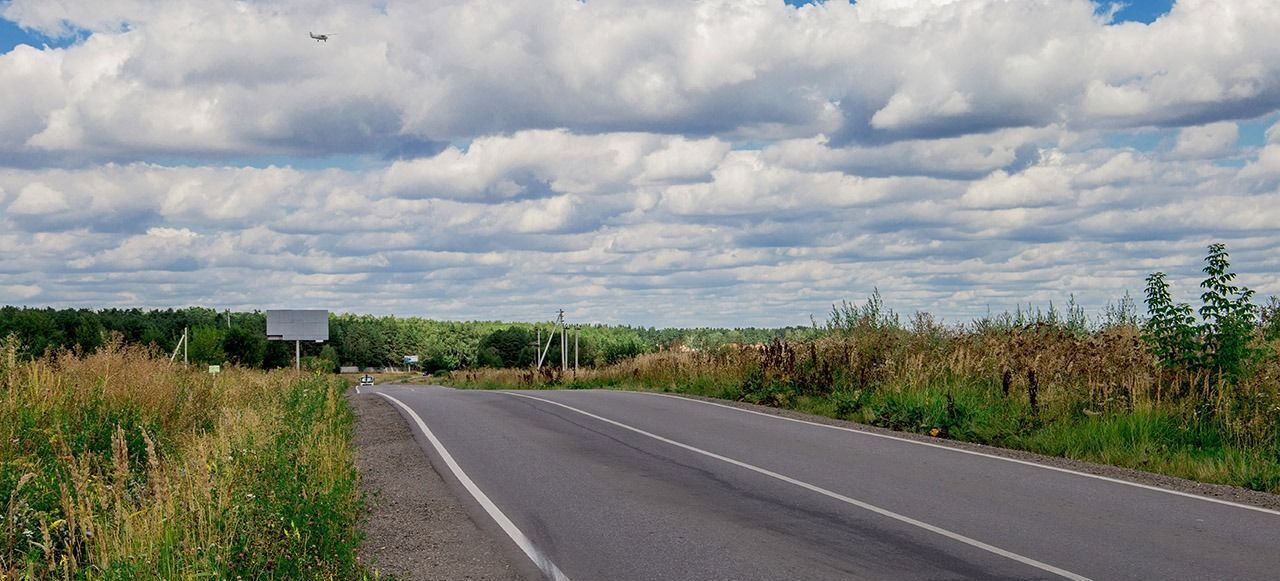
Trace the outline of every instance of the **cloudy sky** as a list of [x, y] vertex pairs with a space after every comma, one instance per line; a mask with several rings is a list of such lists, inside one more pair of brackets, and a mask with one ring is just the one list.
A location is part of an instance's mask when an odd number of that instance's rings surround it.
[[[897, 311], [928, 310], [955, 322], [1022, 304], [1063, 304], [1071, 294], [1093, 313], [1128, 291], [1139, 299], [1147, 272], [1168, 270], [1181, 298], [1193, 298], [1205, 245], [1226, 241], [1242, 281], [1263, 295], [1280, 293], [1280, 13], [1274, 0], [1131, 0], [873, 0], [785, 3], [781, 0], [280, 0], [0, 0], [0, 303], [25, 305], [256, 308], [289, 306], [454, 319], [541, 320], [563, 306], [574, 320], [684, 326], [804, 324], [842, 299], [861, 301], [876, 286]], [[307, 32], [334, 34], [328, 42], [311, 41]]]

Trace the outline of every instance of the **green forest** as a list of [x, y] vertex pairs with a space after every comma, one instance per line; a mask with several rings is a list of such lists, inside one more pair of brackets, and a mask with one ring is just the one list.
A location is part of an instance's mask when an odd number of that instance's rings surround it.
[[[151, 346], [169, 355], [176, 347], [185, 327], [190, 332], [187, 356], [195, 364], [227, 364], [269, 369], [293, 365], [293, 342], [269, 341], [265, 338], [266, 323], [265, 312], [231, 312], [199, 307], [158, 310], [126, 309], [57, 309], [6, 306], [0, 309], [0, 339], [13, 334], [21, 344], [22, 355], [29, 358], [65, 349], [90, 354], [117, 336], [126, 343]], [[380, 367], [401, 365], [405, 355], [417, 355], [422, 370], [429, 372], [476, 367], [511, 367], [528, 365], [534, 362], [539, 328], [544, 346], [553, 327], [550, 323], [479, 321], [464, 322], [352, 314], [330, 314], [328, 343], [303, 343], [303, 364], [312, 370], [337, 370], [339, 366]], [[577, 334], [579, 361], [584, 367], [606, 365], [634, 356], [680, 345], [701, 349], [736, 343], [760, 343], [775, 339], [802, 339], [817, 332], [809, 327], [720, 329], [708, 328], [685, 329], [596, 325], [585, 325], [570, 328], [570, 345]], [[560, 361], [559, 340], [551, 342], [547, 361]]]

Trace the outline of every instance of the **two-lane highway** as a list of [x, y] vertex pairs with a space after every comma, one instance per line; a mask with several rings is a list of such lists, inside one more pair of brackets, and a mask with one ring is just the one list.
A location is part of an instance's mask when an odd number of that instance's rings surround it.
[[618, 391], [459, 391], [434, 387], [380, 386], [361, 390], [385, 398], [399, 409], [445, 477], [521, 558], [531, 559], [546, 576], [584, 580], [669, 579], [1272, 579], [1280, 577], [1280, 513], [864, 432], [818, 425], [678, 397]]

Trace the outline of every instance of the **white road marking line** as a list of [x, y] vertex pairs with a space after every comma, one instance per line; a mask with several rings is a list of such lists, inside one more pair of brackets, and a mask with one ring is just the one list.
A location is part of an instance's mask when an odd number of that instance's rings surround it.
[[504, 531], [534, 563], [548, 579], [555, 581], [569, 581], [568, 577], [553, 563], [551, 559], [537, 548], [532, 542], [489, 498], [470, 478], [458, 464], [417, 413], [404, 403], [392, 396], [379, 392], [373, 392], [398, 405], [407, 412], [434, 447], [449, 468], [467, 490]]
[[501, 392], [512, 396], [530, 399], [554, 405], [689, 451], [728, 463], [811, 491], [954, 540], [1074, 581], [1090, 581], [1087, 577], [1044, 563], [942, 528], [796, 479], [744, 462], [657, 435], [565, 404], [542, 398], [519, 393]]
[[622, 392], [658, 396], [720, 407], [736, 411], [825, 428], [935, 448], [1035, 467], [1159, 492], [1280, 516], [1280, 511], [1235, 502], [1192, 493], [1183, 492], [1084, 472], [970, 450], [852, 428], [831, 425], [741, 408], [718, 403], [671, 394], [619, 390]]

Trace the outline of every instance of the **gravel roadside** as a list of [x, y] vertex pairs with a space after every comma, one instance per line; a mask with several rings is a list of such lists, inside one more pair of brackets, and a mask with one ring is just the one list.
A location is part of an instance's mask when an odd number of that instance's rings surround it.
[[495, 581], [516, 580], [522, 578], [497, 543], [472, 520], [465, 507], [438, 473], [414, 437], [407, 422], [387, 401], [375, 395], [349, 392], [348, 399], [356, 417], [355, 431], [356, 463], [366, 497], [366, 513], [362, 528], [366, 535], [359, 549], [359, 558], [382, 575], [405, 581], [451, 581], [458, 580]]

